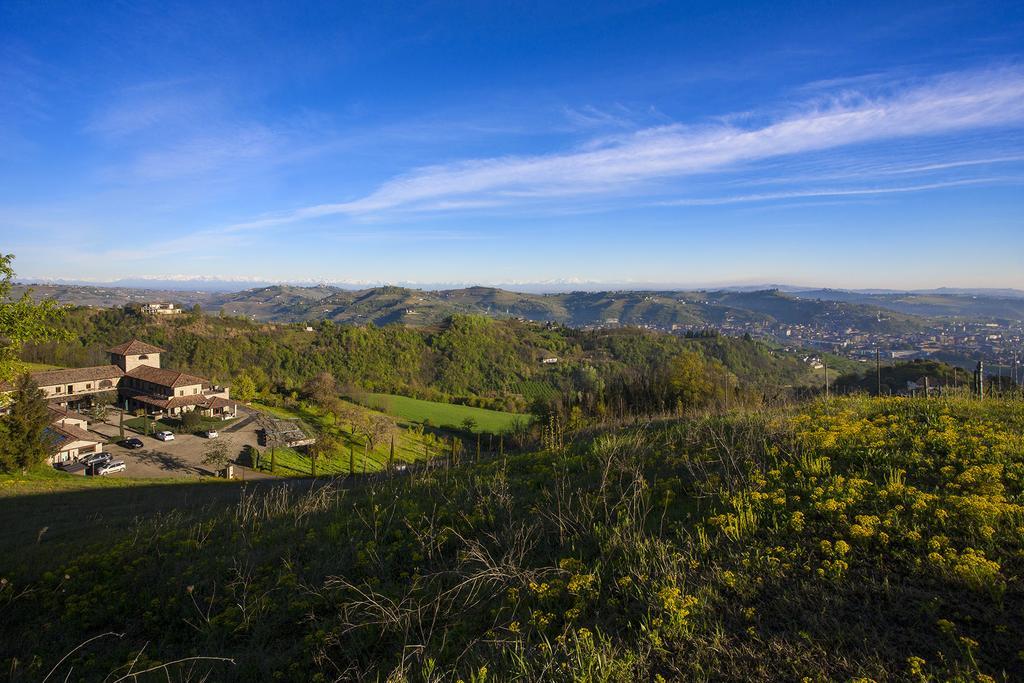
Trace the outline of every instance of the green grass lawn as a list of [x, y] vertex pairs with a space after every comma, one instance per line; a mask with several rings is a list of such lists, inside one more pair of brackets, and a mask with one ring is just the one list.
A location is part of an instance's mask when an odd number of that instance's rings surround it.
[[89, 477], [71, 474], [47, 466], [41, 465], [24, 473], [0, 474], [0, 498], [9, 496], [109, 488], [122, 488], [127, 486], [148, 485], [171, 482], [170, 478], [156, 479], [140, 479], [105, 477]]
[[61, 369], [60, 366], [38, 363], [17, 360], [13, 362], [13, 374], [17, 375], [28, 372], [37, 372], [50, 370]]
[[[365, 439], [357, 432], [354, 436], [347, 425], [342, 425], [340, 432], [342, 447], [329, 457], [321, 457], [317, 463], [317, 475], [349, 474], [351, 449], [355, 473], [380, 471], [386, 468], [390, 455], [390, 439], [378, 444], [364, 456]], [[447, 451], [447, 447], [437, 437], [415, 428], [400, 428], [395, 433], [395, 463], [412, 463]], [[333, 417], [324, 414], [315, 408], [304, 404], [287, 408], [252, 402], [250, 407], [284, 419], [298, 419], [309, 433], [315, 434], [334, 427]], [[274, 474], [282, 476], [309, 476], [311, 472], [311, 461], [306, 453], [287, 448], [277, 448]], [[259, 470], [270, 472], [270, 450], [262, 449]]]
[[516, 420], [530, 421], [531, 416], [460, 405], [430, 401], [389, 394], [366, 394], [364, 400], [369, 406], [391, 415], [416, 423], [423, 423], [427, 420], [432, 426], [459, 428], [468, 417], [476, 422], [475, 431], [498, 433], [508, 430]]

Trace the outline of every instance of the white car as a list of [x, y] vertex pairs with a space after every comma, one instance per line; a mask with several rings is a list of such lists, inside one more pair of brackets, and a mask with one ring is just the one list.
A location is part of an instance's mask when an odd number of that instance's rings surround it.
[[169, 441], [174, 440], [174, 434], [169, 431], [162, 431], [157, 433], [153, 436], [157, 439], [163, 441]]
[[211, 439], [213, 439], [218, 438], [219, 434], [216, 430], [206, 430], [208, 431], [204, 432], [206, 438]]
[[98, 466], [96, 470], [96, 474], [101, 475], [124, 471], [126, 470], [126, 463], [122, 460], [115, 460], [105, 464]]

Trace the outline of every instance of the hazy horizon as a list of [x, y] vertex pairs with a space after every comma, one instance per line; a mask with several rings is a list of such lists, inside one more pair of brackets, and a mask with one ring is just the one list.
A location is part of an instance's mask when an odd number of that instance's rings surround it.
[[117, 6], [9, 2], [0, 7], [0, 250], [14, 253], [19, 280], [173, 280], [530, 285], [571, 283], [705, 288], [769, 283], [842, 289], [1024, 288], [1024, 6], [1012, 2], [722, 5], [718, 3], [464, 3], [389, 7], [292, 3], [203, 5], [143, 2]]
[[289, 286], [306, 288], [323, 287], [350, 290], [359, 290], [383, 287], [396, 287], [433, 291], [475, 288], [494, 288], [533, 294], [553, 294], [577, 292], [624, 291], [748, 291], [778, 290], [795, 293], [824, 290], [868, 294], [935, 292], [954, 294], [978, 294], [1024, 296], [1024, 290], [1010, 287], [957, 287], [939, 286], [931, 288], [911, 289], [880, 287], [863, 288], [777, 282], [654, 282], [632, 281], [605, 282], [597, 281], [477, 282], [355, 281], [279, 280], [265, 278], [223, 279], [197, 276], [185, 278], [124, 278], [116, 280], [71, 280], [55, 278], [17, 278], [16, 283], [22, 286], [73, 286], [186, 292], [229, 293], [274, 286]]

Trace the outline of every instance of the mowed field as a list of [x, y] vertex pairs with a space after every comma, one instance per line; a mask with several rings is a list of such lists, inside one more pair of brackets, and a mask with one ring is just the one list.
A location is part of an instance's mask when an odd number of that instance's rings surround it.
[[529, 421], [531, 416], [461, 405], [437, 402], [412, 398], [396, 395], [375, 393], [365, 395], [362, 400], [368, 405], [383, 412], [411, 422], [420, 423], [429, 422], [432, 426], [461, 428], [464, 421], [469, 418], [475, 421], [475, 431], [499, 433], [509, 430], [516, 420]]

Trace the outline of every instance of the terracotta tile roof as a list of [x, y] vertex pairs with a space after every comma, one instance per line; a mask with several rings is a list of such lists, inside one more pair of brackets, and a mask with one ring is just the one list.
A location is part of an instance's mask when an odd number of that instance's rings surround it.
[[226, 399], [221, 397], [210, 397], [207, 407], [210, 408], [222, 408], [236, 406], [236, 402], [230, 399]]
[[49, 444], [51, 452], [56, 453], [60, 451], [68, 445], [77, 441], [82, 441], [89, 442], [94, 444], [101, 443], [95, 436], [79, 428], [72, 425], [59, 425], [55, 424], [49, 426], [44, 430], [43, 437]]
[[210, 382], [204, 378], [173, 370], [143, 365], [135, 368], [124, 374], [130, 377], [165, 387], [173, 388], [198, 384], [206, 384]]
[[[30, 373], [32, 378], [40, 387], [75, 383], [86, 381], [99, 381], [105, 379], [116, 379], [122, 377], [125, 373], [115, 365], [105, 365], [81, 368], [70, 368], [58, 370], [43, 371]], [[111, 385], [110, 389], [115, 388]]]
[[152, 354], [165, 352], [165, 349], [134, 339], [130, 340], [130, 341], [108, 349], [108, 353], [127, 356], [132, 355]]
[[168, 398], [166, 406], [170, 409], [191, 406], [196, 406], [204, 408], [208, 407], [209, 398], [200, 394], [201, 395], [194, 395]]
[[69, 419], [82, 421], [88, 423], [88, 418], [81, 414], [53, 404], [48, 404], [48, 408], [52, 414], [52, 418], [55, 423], [63, 419]]
[[138, 402], [156, 407], [162, 409], [166, 409], [169, 399], [165, 397], [160, 397], [147, 394], [143, 392], [123, 392], [124, 395]]
[[132, 394], [131, 398], [139, 402], [165, 410], [192, 406], [196, 406], [204, 409], [229, 407], [237, 404], [233, 401], [217, 397], [211, 397], [200, 394], [196, 395], [169, 397], [161, 397], [140, 393]]

